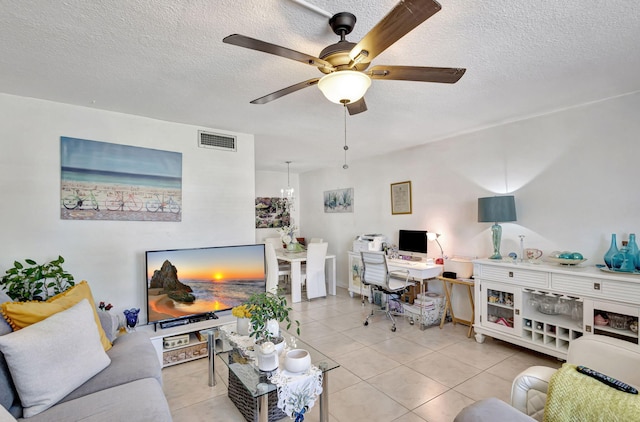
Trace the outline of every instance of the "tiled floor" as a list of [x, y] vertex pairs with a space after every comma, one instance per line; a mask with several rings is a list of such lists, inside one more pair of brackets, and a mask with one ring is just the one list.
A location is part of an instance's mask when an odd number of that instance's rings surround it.
[[[390, 332], [390, 322], [379, 313], [366, 328], [361, 322], [370, 310], [369, 304], [363, 308], [358, 298], [350, 298], [345, 289], [339, 289], [338, 295], [293, 305], [293, 317], [301, 322], [300, 338], [339, 363], [341, 367], [330, 372], [329, 383], [329, 419], [333, 422], [424, 422], [438, 422], [451, 421], [462, 408], [478, 400], [492, 396], [510, 402], [511, 381], [522, 370], [533, 365], [560, 366], [561, 362], [556, 359], [489, 338], [482, 344], [466, 337], [467, 326], [447, 324], [441, 331], [437, 326], [421, 331], [417, 325], [411, 325], [405, 320], [399, 317], [397, 332]], [[227, 373], [223, 364], [216, 365], [218, 381], [216, 387], [208, 387], [207, 359], [195, 361], [163, 369], [164, 388], [175, 422], [211, 421], [216, 422], [240, 422], [244, 419], [227, 397]], [[304, 419], [310, 422], [319, 420], [318, 405]]]

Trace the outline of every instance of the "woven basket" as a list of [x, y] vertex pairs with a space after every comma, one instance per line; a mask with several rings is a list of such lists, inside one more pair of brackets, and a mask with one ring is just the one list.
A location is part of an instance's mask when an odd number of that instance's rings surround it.
[[[258, 399], [252, 396], [232, 370], [229, 370], [228, 396], [248, 422], [258, 422]], [[271, 422], [277, 421], [287, 416], [277, 405], [278, 398], [277, 393], [277, 389], [268, 393], [268, 421]]]

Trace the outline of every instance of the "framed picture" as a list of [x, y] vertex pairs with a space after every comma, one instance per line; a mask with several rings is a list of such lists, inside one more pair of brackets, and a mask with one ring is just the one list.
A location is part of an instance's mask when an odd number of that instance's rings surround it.
[[406, 182], [391, 183], [391, 209], [393, 215], [398, 214], [412, 214], [411, 181], [404, 181]]
[[257, 197], [255, 201], [256, 223], [256, 228], [278, 228], [290, 225], [290, 203], [286, 198], [272, 197]]
[[182, 153], [67, 137], [61, 136], [60, 141], [61, 162], [60, 217], [65, 220], [161, 221], [176, 222], [181, 221], [182, 209]]
[[347, 188], [345, 189], [341, 189], [324, 192], [324, 213], [353, 213], [353, 188]]

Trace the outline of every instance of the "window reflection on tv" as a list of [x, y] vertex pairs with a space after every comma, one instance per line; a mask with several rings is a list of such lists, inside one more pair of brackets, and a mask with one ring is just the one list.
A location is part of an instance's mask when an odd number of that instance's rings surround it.
[[153, 251], [146, 251], [147, 305], [148, 323], [168, 320], [220, 311], [228, 310], [247, 301], [252, 294], [266, 291], [266, 276], [264, 244]]

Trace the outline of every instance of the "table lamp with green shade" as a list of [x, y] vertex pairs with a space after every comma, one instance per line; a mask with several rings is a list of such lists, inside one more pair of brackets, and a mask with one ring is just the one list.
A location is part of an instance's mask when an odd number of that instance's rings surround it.
[[497, 223], [504, 222], [512, 222], [516, 221], [516, 213], [514, 196], [495, 196], [491, 197], [478, 198], [478, 222], [493, 222], [494, 224], [491, 228], [492, 233], [493, 255], [488, 259], [502, 259], [500, 252], [500, 247], [502, 231], [502, 227]]

